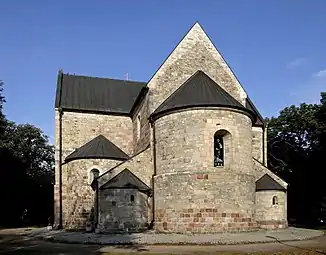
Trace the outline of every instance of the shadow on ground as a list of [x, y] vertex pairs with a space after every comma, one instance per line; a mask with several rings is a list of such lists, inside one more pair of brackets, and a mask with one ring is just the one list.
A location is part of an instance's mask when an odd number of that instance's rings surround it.
[[18, 255], [43, 254], [56, 254], [60, 255], [81, 254], [115, 254], [115, 252], [122, 254], [131, 252], [136, 253], [149, 251], [145, 246], [137, 244], [121, 245], [117, 245], [113, 247], [110, 247], [110, 253], [107, 253], [108, 246], [101, 245], [79, 244], [71, 244], [57, 243], [40, 240], [36, 238], [33, 234], [0, 234], [0, 254], [14, 254]]

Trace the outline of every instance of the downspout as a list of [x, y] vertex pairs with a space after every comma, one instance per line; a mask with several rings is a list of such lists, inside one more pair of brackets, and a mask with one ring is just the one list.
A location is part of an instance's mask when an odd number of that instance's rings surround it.
[[154, 229], [155, 219], [155, 202], [154, 187], [155, 189], [154, 182], [156, 174], [156, 143], [155, 128], [155, 124], [151, 119], [151, 123], [153, 132], [153, 162], [154, 172], [152, 176], [152, 212], [152, 220], [150, 225], [150, 229]]
[[95, 224], [96, 228], [98, 228], [99, 218], [99, 192], [98, 185], [98, 181], [96, 178], [95, 182], [96, 180], [96, 217]]
[[62, 121], [63, 111], [61, 107], [58, 108], [59, 114], [59, 224], [58, 228], [61, 229], [62, 229], [63, 225], [62, 212], [62, 174]]
[[266, 166], [265, 163], [265, 123], [263, 126], [262, 144], [263, 145], [262, 147], [263, 152], [262, 150], [263, 161], [263, 165]]

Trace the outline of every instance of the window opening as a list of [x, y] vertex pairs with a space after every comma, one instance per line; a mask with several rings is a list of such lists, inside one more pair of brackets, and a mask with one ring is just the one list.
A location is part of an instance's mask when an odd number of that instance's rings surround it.
[[223, 137], [220, 135], [215, 134], [214, 137], [214, 167], [220, 166], [224, 166], [224, 144]]
[[278, 205], [278, 200], [277, 196], [273, 196], [272, 201], [273, 206], [274, 205]]

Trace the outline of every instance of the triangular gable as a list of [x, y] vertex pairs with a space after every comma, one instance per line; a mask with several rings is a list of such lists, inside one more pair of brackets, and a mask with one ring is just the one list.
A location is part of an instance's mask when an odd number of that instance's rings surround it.
[[148, 192], [152, 189], [149, 187], [142, 181], [129, 170], [126, 168], [107, 182], [100, 187], [101, 190], [106, 189], [137, 189], [142, 192]]
[[[208, 106], [225, 107], [238, 109], [243, 110], [249, 113], [248, 109], [246, 108], [236, 100], [207, 75], [202, 71], [198, 71], [194, 74], [171, 95], [153, 112], [153, 117], [164, 114], [176, 110], [199, 106], [207, 107]], [[253, 117], [255, 112], [250, 112]]]
[[266, 174], [261, 177], [261, 178], [256, 181], [256, 191], [271, 190], [280, 190], [285, 191], [286, 189], [277, 182], [271, 177], [267, 174]]
[[105, 159], [122, 160], [120, 161], [126, 160], [130, 157], [125, 153], [117, 146], [110, 141], [102, 135], [99, 135], [93, 139], [76, 150], [66, 157], [65, 162], [66, 163], [67, 163], [74, 160], [81, 159]]
[[243, 105], [245, 105], [247, 94], [230, 68], [213, 43], [198, 23], [196, 23], [188, 32], [178, 44], [152, 77], [148, 83], [148, 86], [151, 92], [150, 113], [154, 112], [160, 104], [176, 90], [180, 86], [195, 72], [199, 70], [203, 70], [206, 73], [218, 84], [233, 97]]

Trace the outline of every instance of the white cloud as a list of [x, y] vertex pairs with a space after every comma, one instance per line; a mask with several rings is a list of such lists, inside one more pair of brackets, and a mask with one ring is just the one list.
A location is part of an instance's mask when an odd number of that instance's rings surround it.
[[301, 66], [306, 63], [307, 59], [305, 58], [296, 58], [296, 59], [288, 63], [287, 62], [286, 68], [289, 69], [295, 69]]
[[325, 77], [326, 79], [326, 69], [322, 70], [321, 70], [314, 74], [313, 73], [313, 77], [317, 77], [320, 78]]

